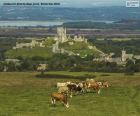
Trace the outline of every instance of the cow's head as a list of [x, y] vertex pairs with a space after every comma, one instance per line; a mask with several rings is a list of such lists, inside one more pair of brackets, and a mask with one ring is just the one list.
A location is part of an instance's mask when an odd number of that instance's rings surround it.
[[109, 87], [109, 82], [108, 81], [104, 81], [103, 83], [103, 87]]
[[79, 83], [78, 86], [82, 88], [84, 87], [83, 83]]

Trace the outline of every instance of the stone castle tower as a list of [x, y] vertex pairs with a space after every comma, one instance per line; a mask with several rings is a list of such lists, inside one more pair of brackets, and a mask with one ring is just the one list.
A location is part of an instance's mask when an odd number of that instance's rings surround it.
[[57, 33], [59, 42], [62, 43], [69, 41], [68, 40], [66, 32], [66, 28], [60, 27], [58, 28], [57, 29]]
[[127, 54], [125, 50], [122, 50], [122, 61], [124, 62], [128, 59], [132, 60], [134, 56], [134, 54]]
[[124, 50], [122, 50], [122, 61], [125, 62], [126, 60], [126, 51]]

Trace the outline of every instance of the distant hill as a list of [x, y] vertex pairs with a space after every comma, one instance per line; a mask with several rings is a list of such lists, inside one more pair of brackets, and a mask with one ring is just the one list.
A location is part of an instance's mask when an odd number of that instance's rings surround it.
[[0, 20], [36, 20], [36, 21], [40, 20], [44, 21], [48, 20], [55, 21], [67, 21], [84, 20], [88, 21], [95, 20], [114, 21], [118, 21], [122, 19], [140, 19], [140, 15], [139, 10], [140, 12], [140, 7], [138, 8], [127, 8], [123, 6], [102, 7], [84, 8], [59, 8], [39, 7], [21, 7], [15, 6], [17, 7], [7, 6], [9, 7], [4, 6], [0, 6]]
[[118, 21], [112, 23], [100, 22], [86, 21], [73, 22], [75, 21], [71, 22], [69, 22], [63, 23], [63, 26], [69, 28], [89, 28], [104, 29], [126, 29], [126, 30], [130, 29], [137, 30], [135, 29], [140, 29], [140, 20], [135, 20], [129, 19], [131, 20], [125, 19]]
[[[52, 51], [52, 44], [53, 46], [52, 37], [48, 42], [47, 40], [45, 44], [46, 46], [47, 47], [42, 47], [26, 48], [21, 48], [14, 50], [15, 49], [8, 50], [5, 54], [7, 58], [25, 57], [33, 57], [37, 56], [41, 57], [48, 58], [52, 57], [54, 53]], [[64, 50], [73, 52], [75, 54], [80, 56], [81, 57], [87, 57], [85, 56], [90, 55], [97, 56], [102, 53], [100, 50], [99, 50], [94, 46], [90, 43], [81, 42], [68, 41], [68, 42], [62, 43], [59, 45], [59, 48], [64, 49]], [[73, 42], [73, 45], [69, 45], [69, 42], [72, 42]]]
[[128, 24], [140, 24], [140, 18], [139, 20], [129, 19], [130, 20], [126, 19], [123, 19], [114, 23]]

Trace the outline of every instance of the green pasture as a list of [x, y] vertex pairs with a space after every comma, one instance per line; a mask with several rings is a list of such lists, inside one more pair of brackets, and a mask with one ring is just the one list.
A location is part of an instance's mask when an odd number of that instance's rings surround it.
[[[77, 72], [65, 72], [47, 72], [46, 74], [64, 75], [68, 75], [77, 77], [79, 78], [63, 78], [59, 77], [53, 78], [47, 76], [43, 78], [36, 77], [40, 73], [38, 72], [1, 72], [0, 75], [0, 116], [140, 116], [140, 73], [138, 73], [133, 76], [127, 76], [121, 73], [99, 73]], [[73, 98], [68, 98], [70, 106], [68, 109], [64, 107], [59, 102], [54, 108], [50, 102], [50, 93], [57, 90], [55, 86], [56, 82], [62, 82], [70, 80], [71, 81], [80, 81], [79, 77], [83, 78], [83, 75], [90, 76], [88, 75], [95, 77], [95, 80], [108, 80], [111, 86], [109, 88], [105, 88], [101, 90], [100, 96], [95, 93], [87, 93], [79, 95], [74, 95]]]

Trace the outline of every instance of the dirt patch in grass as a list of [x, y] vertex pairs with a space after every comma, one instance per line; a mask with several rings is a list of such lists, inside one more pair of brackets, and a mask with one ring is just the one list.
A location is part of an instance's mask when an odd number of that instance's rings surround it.
[[82, 76], [76, 76], [68, 75], [54, 74], [43, 74], [45, 75], [38, 74], [40, 75], [36, 75], [36, 77], [41, 78], [55, 79], [53, 78], [58, 79], [71, 79], [82, 80], [86, 80], [88, 78], [94, 78], [97, 76], [93, 75], [86, 74]]

